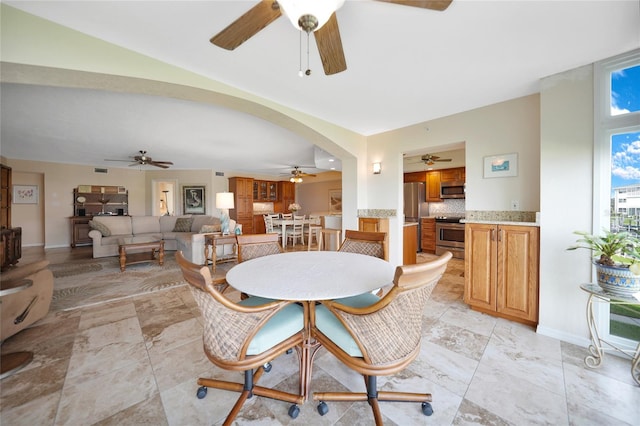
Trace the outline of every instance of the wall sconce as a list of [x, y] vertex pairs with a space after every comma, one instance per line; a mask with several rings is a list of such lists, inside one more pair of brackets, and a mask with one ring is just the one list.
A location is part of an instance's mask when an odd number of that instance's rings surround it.
[[373, 163], [373, 174], [381, 174], [381, 164], [380, 162], [377, 162]]

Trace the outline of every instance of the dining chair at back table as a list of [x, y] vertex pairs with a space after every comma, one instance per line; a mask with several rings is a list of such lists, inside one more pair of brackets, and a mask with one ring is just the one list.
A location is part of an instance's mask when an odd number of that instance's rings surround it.
[[292, 245], [296, 245], [296, 241], [300, 240], [300, 243], [304, 245], [304, 227], [305, 215], [293, 215], [293, 224], [291, 230], [287, 232], [287, 241], [291, 240]]

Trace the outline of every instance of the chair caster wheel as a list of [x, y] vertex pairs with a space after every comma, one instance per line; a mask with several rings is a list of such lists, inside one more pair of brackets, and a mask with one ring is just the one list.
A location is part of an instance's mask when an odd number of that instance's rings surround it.
[[317, 407], [317, 409], [318, 413], [322, 416], [326, 415], [328, 413], [329, 409], [328, 405], [324, 402], [320, 402]]
[[423, 402], [422, 405], [422, 411], [425, 416], [431, 416], [433, 413], [433, 409], [430, 403], [426, 402]]
[[288, 411], [288, 415], [293, 419], [297, 418], [300, 412], [300, 410], [298, 406], [294, 404], [294, 405], [291, 406]]
[[197, 395], [196, 395], [198, 399], [203, 399], [205, 398], [207, 394], [208, 388], [204, 386], [201, 386], [197, 391]]
[[269, 363], [264, 364], [263, 367], [264, 371], [267, 373], [269, 373], [270, 372], [272, 368], [272, 364], [268, 362]]

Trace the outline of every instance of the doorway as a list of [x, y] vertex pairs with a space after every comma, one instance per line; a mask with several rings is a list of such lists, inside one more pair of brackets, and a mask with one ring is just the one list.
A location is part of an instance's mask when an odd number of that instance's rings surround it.
[[176, 215], [176, 200], [177, 192], [176, 188], [178, 187], [177, 180], [158, 180], [154, 179], [152, 182], [152, 215], [157, 216], [161, 216], [166, 215], [171, 216]]

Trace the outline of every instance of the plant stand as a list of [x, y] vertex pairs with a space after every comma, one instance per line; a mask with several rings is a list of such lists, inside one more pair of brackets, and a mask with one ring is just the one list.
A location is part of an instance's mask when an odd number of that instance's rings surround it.
[[640, 386], [640, 341], [634, 351], [625, 350], [601, 338], [598, 330], [593, 307], [594, 302], [614, 304], [640, 305], [640, 301], [634, 297], [615, 295], [605, 292], [598, 284], [580, 284], [581, 289], [589, 294], [589, 298], [587, 304], [587, 320], [592, 343], [589, 347], [590, 355], [586, 356], [584, 361], [586, 366], [590, 368], [598, 368], [602, 363], [605, 351], [603, 344], [631, 358], [631, 374], [635, 382]]

